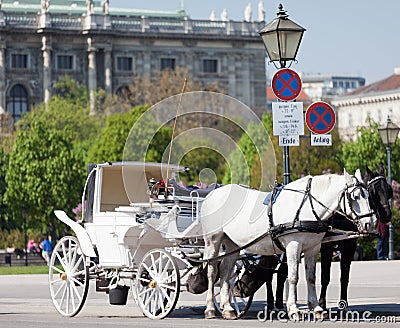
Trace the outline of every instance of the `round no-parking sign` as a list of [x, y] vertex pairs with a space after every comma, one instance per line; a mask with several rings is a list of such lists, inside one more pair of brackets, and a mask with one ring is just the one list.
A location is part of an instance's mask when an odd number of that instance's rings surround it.
[[276, 97], [281, 100], [286, 101], [291, 101], [297, 98], [301, 91], [302, 85], [301, 79], [298, 74], [294, 71], [290, 69], [281, 69], [277, 71], [274, 75], [271, 83], [272, 89]]
[[306, 112], [305, 116], [306, 124], [310, 131], [316, 134], [325, 134], [330, 132], [334, 127], [336, 121], [336, 117], [334, 109], [328, 104], [324, 102], [315, 102], [309, 106]]

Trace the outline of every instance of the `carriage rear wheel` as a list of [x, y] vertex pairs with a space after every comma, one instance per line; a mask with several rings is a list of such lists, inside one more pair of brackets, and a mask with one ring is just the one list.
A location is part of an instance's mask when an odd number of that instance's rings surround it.
[[[253, 295], [246, 297], [235, 296], [233, 292], [233, 288], [237, 280], [239, 280], [241, 276], [245, 271], [245, 267], [243, 261], [239, 259], [235, 264], [229, 283], [230, 284], [229, 295], [230, 303], [236, 312], [238, 318], [242, 317], [246, 314], [250, 307], [253, 299]], [[220, 281], [218, 281], [214, 287], [218, 288], [215, 292], [214, 303], [218, 311], [222, 314], [222, 311], [219, 305], [220, 303]]]
[[82, 252], [79, 242], [76, 237], [70, 236], [65, 236], [56, 245], [51, 256], [49, 268], [49, 284], [51, 297], [54, 305], [58, 312], [65, 316], [72, 317], [79, 313], [83, 306], [87, 296], [89, 284], [89, 272], [85, 256]]
[[137, 277], [136, 275], [135, 294], [137, 303], [143, 314], [152, 319], [162, 319], [169, 315], [174, 309], [178, 299], [180, 291], [180, 275], [178, 267], [174, 258], [170, 253], [162, 249], [154, 249], [145, 254], [138, 267]]

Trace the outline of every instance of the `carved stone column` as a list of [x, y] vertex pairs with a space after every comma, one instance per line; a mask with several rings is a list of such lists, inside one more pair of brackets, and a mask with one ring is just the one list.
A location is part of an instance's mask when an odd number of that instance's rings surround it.
[[51, 97], [51, 53], [52, 49], [51, 44], [51, 40], [49, 37], [43, 36], [42, 39], [42, 49], [41, 49], [43, 53], [43, 99], [45, 103], [47, 103]]
[[110, 47], [106, 47], [104, 50], [105, 56], [104, 62], [105, 70], [105, 89], [107, 93], [112, 94], [112, 59], [111, 54], [112, 50], [111, 45]]
[[5, 61], [5, 52], [6, 46], [5, 41], [1, 40], [0, 43], [0, 114], [2, 114], [6, 112], [6, 76], [5, 72], [6, 68]]
[[96, 53], [97, 49], [92, 45], [92, 38], [89, 37], [88, 40], [88, 86], [90, 97], [90, 114], [94, 114], [95, 97], [95, 93], [97, 89], [97, 83], [96, 62]]

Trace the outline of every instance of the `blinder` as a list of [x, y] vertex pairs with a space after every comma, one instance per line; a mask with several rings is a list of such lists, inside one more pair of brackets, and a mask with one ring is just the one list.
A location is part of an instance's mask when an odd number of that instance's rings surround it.
[[[381, 213], [383, 210], [383, 214], [389, 212], [391, 217], [391, 211], [389, 203], [382, 205], [381, 200], [382, 198], [379, 193], [378, 188], [384, 191], [385, 195], [383, 197], [387, 200], [393, 198], [393, 190], [390, 184], [386, 180], [384, 176], [379, 175], [368, 182], [367, 185], [368, 192], [370, 193], [371, 197], [369, 198], [371, 207], [377, 210], [376, 211], [377, 217], [384, 223], [385, 220], [382, 220]], [[390, 219], [385, 221], [391, 220]]]

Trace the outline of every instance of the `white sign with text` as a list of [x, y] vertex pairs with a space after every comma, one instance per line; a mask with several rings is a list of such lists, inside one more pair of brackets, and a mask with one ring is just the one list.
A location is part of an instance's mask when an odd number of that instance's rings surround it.
[[273, 126], [273, 134], [276, 136], [303, 135], [304, 133], [304, 126], [303, 103], [301, 102], [272, 102]]
[[330, 134], [311, 134], [311, 146], [332, 146], [332, 135]]
[[279, 146], [300, 146], [300, 140], [299, 135], [292, 135], [288, 136], [279, 136]]

